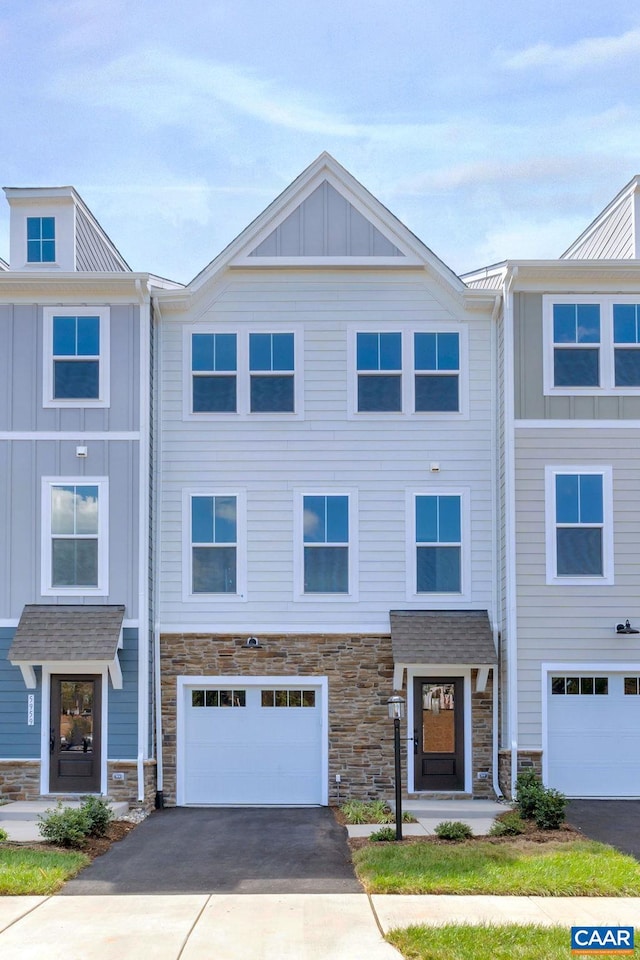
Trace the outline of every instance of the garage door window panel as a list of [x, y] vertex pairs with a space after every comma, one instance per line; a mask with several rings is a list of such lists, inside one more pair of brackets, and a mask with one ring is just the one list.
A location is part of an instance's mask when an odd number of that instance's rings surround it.
[[191, 703], [192, 707], [198, 707], [207, 708], [212, 707], [216, 708], [221, 707], [246, 707], [246, 690], [239, 690], [217, 689], [215, 690], [192, 690], [191, 697]]
[[591, 676], [587, 677], [553, 676], [551, 679], [551, 692], [553, 696], [606, 696], [609, 692], [609, 682], [608, 677]]

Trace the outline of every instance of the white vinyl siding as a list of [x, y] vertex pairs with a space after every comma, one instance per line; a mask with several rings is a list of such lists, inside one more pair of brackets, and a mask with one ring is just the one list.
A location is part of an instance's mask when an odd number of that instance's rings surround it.
[[[471, 593], [442, 598], [445, 609], [465, 603], [491, 610], [495, 579], [491, 444], [492, 409], [490, 316], [475, 310], [467, 316], [441, 286], [408, 271], [389, 277], [364, 270], [326, 270], [303, 276], [292, 270], [269, 274], [236, 271], [198, 304], [198, 324], [189, 323], [190, 316], [163, 306], [162, 351], [162, 560], [161, 621], [166, 627], [211, 628], [210, 603], [191, 595], [182, 601], [182, 489], [246, 489], [247, 591], [241, 619], [234, 601], [215, 597], [216, 630], [248, 630], [247, 635], [283, 631], [389, 631], [389, 608], [407, 606], [407, 490], [429, 486], [431, 461], [440, 462], [442, 472], [432, 478], [458, 489], [471, 483], [469, 561]], [[240, 341], [251, 332], [296, 330], [296, 384], [303, 389], [304, 415], [183, 415], [190, 402], [190, 337], [196, 330], [235, 331]], [[349, 416], [355, 372], [355, 333], [359, 330], [407, 330], [408, 382], [412, 383], [412, 332], [455, 329], [461, 337], [461, 399], [468, 392], [468, 415], [362, 416]], [[357, 585], [359, 594], [305, 596], [296, 578], [302, 568], [294, 555], [302, 541], [296, 526], [295, 493], [358, 493], [357, 507], [350, 496], [350, 517], [357, 517], [357, 579], [350, 578], [350, 592]], [[415, 596], [408, 605], [420, 610], [426, 598]]]

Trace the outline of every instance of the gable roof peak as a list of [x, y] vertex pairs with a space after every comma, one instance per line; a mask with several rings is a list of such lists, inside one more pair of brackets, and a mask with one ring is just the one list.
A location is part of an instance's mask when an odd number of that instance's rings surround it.
[[613, 260], [640, 259], [640, 175], [635, 175], [597, 216], [561, 256], [560, 259], [608, 259]]

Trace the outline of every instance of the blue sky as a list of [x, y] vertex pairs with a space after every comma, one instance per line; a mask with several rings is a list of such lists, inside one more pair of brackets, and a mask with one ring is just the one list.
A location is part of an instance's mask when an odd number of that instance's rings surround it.
[[[0, 5], [1, 149], [2, 186], [74, 185], [132, 267], [186, 282], [194, 276], [321, 152], [326, 149], [458, 273], [504, 258], [556, 257], [640, 168], [640, 10], [636, 0], [538, 0], [526, 3], [502, 0], [400, 0], [396, 4], [374, 0], [269, 0], [6, 0]], [[0, 256], [8, 257], [7, 206], [0, 212]]]

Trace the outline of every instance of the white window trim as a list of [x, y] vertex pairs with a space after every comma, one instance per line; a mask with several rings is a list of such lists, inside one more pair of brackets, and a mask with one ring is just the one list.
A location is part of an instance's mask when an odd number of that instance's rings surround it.
[[[109, 592], [109, 480], [105, 477], [76, 476], [72, 477], [49, 477], [42, 477], [41, 500], [41, 596], [107, 596]], [[52, 487], [65, 485], [98, 486], [98, 587], [78, 586], [52, 586], [52, 566], [51, 495]]]
[[[640, 295], [592, 296], [591, 295], [543, 295], [543, 383], [544, 395], [559, 396], [593, 396], [640, 395], [640, 387], [615, 386], [615, 347], [613, 337], [613, 308], [615, 304], [640, 304]], [[554, 379], [553, 305], [562, 303], [577, 304], [596, 304], [600, 306], [600, 344], [584, 344], [584, 347], [599, 348], [599, 360], [600, 386], [569, 386], [555, 387]]]
[[[452, 600], [469, 601], [471, 597], [471, 547], [470, 488], [438, 486], [434, 487], [412, 488], [406, 491], [406, 514], [407, 520], [406, 553], [407, 586], [406, 599], [412, 601], [430, 602], [432, 598], [438, 601]], [[461, 592], [417, 592], [417, 546], [415, 533], [416, 515], [416, 500], [417, 496], [460, 496], [461, 520]]]
[[[247, 602], [247, 564], [246, 489], [207, 486], [209, 487], [183, 489], [182, 506], [182, 598], [185, 603], [216, 604]], [[191, 500], [195, 496], [212, 497], [236, 497], [236, 593], [193, 593], [192, 586]]]
[[[110, 309], [106, 307], [91, 307], [71, 305], [64, 305], [56, 307], [43, 307], [43, 408], [105, 408], [110, 406]], [[99, 391], [99, 398], [91, 399], [78, 398], [56, 399], [53, 395], [54, 386], [53, 367], [53, 320], [54, 316], [71, 316], [75, 317], [98, 316], [100, 321]]]
[[[354, 488], [335, 488], [328, 484], [319, 487], [294, 489], [293, 556], [294, 569], [293, 580], [294, 601], [309, 603], [317, 602], [324, 604], [328, 602], [347, 603], [357, 602], [359, 598], [359, 555], [358, 532], [358, 491]], [[348, 558], [348, 571], [349, 589], [347, 593], [304, 593], [304, 550], [303, 501], [305, 496], [344, 496], [348, 497], [349, 525]]]
[[[607, 586], [614, 584], [614, 542], [613, 519], [613, 475], [611, 466], [577, 465], [548, 466], [545, 469], [545, 529], [546, 551], [546, 581], [547, 585], [570, 586]], [[603, 575], [598, 577], [557, 576], [556, 530], [556, 475], [594, 475], [601, 476], [603, 481], [603, 524], [602, 529]]]
[[[259, 329], [254, 325], [243, 327], [205, 323], [186, 326], [183, 333], [183, 420], [298, 420], [304, 417], [304, 382], [303, 375], [304, 345], [302, 328], [294, 329], [290, 324], [266, 323]], [[294, 412], [250, 412], [249, 336], [254, 333], [291, 333], [294, 338]], [[192, 401], [192, 334], [217, 334], [230, 333], [236, 335], [237, 351], [237, 367], [236, 374], [237, 406], [236, 412], [194, 412]]]
[[[405, 323], [395, 324], [383, 321], [377, 322], [368, 321], [349, 325], [347, 337], [347, 380], [348, 388], [347, 415], [349, 420], [375, 420], [414, 417], [432, 420], [469, 419], [469, 356], [468, 325], [456, 321]], [[414, 356], [414, 333], [457, 333], [459, 337], [459, 411], [415, 411], [415, 375], [421, 371], [415, 371]], [[384, 333], [399, 332], [402, 338], [401, 411], [358, 411], [357, 333]]]

